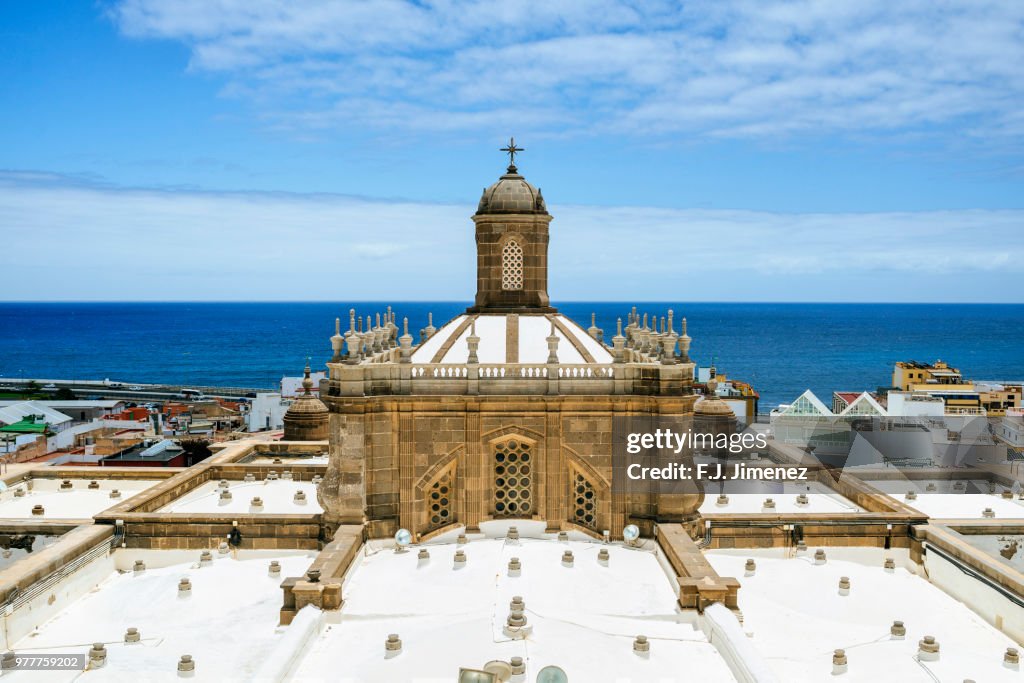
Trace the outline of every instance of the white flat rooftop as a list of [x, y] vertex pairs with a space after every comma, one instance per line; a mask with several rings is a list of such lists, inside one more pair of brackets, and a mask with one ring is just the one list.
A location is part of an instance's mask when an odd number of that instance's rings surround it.
[[251, 459], [243, 461], [249, 464], [259, 464], [268, 465], [275, 464], [274, 461], [279, 459], [283, 463], [277, 463], [279, 467], [286, 468], [293, 464], [329, 464], [329, 456], [325, 455], [286, 455], [255, 455]]
[[[828, 563], [817, 566], [812, 563], [813, 547], [805, 555], [785, 560], [782, 550], [708, 550], [705, 555], [719, 574], [740, 579], [739, 605], [744, 617], [743, 628], [781, 681], [900, 681], [904, 683], [957, 682], [969, 679], [981, 682], [1021, 681], [1021, 674], [1002, 667], [1004, 649], [1018, 646], [956, 599], [901, 566], [907, 559], [906, 552], [871, 549], [826, 548]], [[934, 663], [916, 660], [918, 641], [927, 635], [935, 636], [940, 645], [940, 660]], [[832, 678], [832, 652], [844, 648], [850, 665], [847, 674]], [[905, 622], [906, 640], [892, 640], [888, 630], [895, 619]], [[846, 597], [838, 594], [838, 583], [841, 576], [849, 577], [852, 591]], [[895, 556], [898, 566], [892, 574], [882, 569], [885, 556]], [[745, 559], [754, 558], [757, 566], [755, 576], [744, 577]]]
[[[627, 683], [735, 681], [725, 661], [688, 618], [677, 612], [674, 588], [653, 552], [581, 541], [559, 542], [550, 537], [546, 540], [524, 538], [517, 546], [498, 539], [475, 539], [466, 545], [426, 544], [431, 556], [427, 565], [418, 566], [417, 547], [399, 555], [389, 548], [370, 552], [353, 571], [344, 589], [345, 601], [338, 623], [327, 626], [302, 657], [294, 680], [372, 683], [398, 683], [408, 681], [454, 681], [460, 667], [480, 669], [488, 661], [523, 657], [527, 670], [524, 681], [534, 681], [540, 669], [552, 664], [563, 668], [570, 681], [613, 681]], [[502, 632], [515, 594], [525, 599], [527, 620], [533, 629], [527, 640], [513, 640]], [[404, 646], [397, 658], [385, 659], [384, 641], [389, 633], [398, 633]], [[633, 654], [633, 639], [643, 633], [651, 642], [649, 660]], [[522, 561], [522, 576], [509, 578], [506, 565], [512, 556]], [[468, 563], [460, 570], [452, 569], [455, 550], [464, 549]], [[601, 566], [596, 558], [601, 547], [610, 549], [610, 566]], [[572, 569], [561, 565], [563, 551], [572, 549], [575, 559]]]
[[[712, 483], [706, 484], [705, 499], [700, 508], [701, 513], [760, 513], [766, 498], [771, 498], [775, 503], [775, 513], [815, 513], [856, 512], [861, 510], [853, 502], [819, 482], [800, 483], [796, 482], [771, 482], [751, 481], [740, 484], [736, 482], [728, 482], [725, 487], [728, 503], [724, 505], [717, 505], [718, 486]], [[798, 505], [796, 499], [799, 494], [806, 494], [808, 498], [808, 505]], [[743, 492], [734, 492], [742, 485]]]
[[[91, 517], [158, 483], [157, 480], [114, 479], [96, 479], [99, 489], [88, 489], [90, 479], [71, 479], [73, 488], [65, 493], [59, 490], [62, 479], [31, 479], [31, 489], [27, 482], [20, 482], [0, 492], [0, 519], [82, 519]], [[42, 516], [31, 515], [34, 505], [42, 505], [45, 511]], [[110, 494], [114, 488], [123, 494], [117, 499], [111, 499]], [[25, 495], [16, 498], [15, 489], [25, 490]]]
[[[278, 514], [314, 514], [321, 513], [322, 509], [316, 497], [316, 487], [309, 481], [278, 480], [257, 482], [229, 481], [228, 489], [232, 496], [229, 502], [221, 503], [219, 481], [208, 481], [161, 509], [160, 512], [192, 513], [211, 513], [220, 512]], [[295, 492], [302, 490], [306, 495], [306, 502], [302, 504], [294, 502]], [[252, 509], [251, 502], [254, 497], [260, 497], [263, 502], [262, 510]]]
[[[981, 519], [984, 508], [990, 508], [994, 511], [996, 519], [1024, 519], [1024, 502], [1015, 497], [1011, 499], [1003, 499], [1000, 494], [1004, 487], [997, 485], [997, 494], [977, 493], [977, 491], [988, 491], [988, 482], [980, 480], [875, 480], [865, 479], [866, 483], [887, 493], [898, 500], [930, 517], [936, 518], [965, 519]], [[956, 481], [963, 481], [965, 485], [965, 492], [958, 492], [953, 488]], [[907, 500], [905, 496], [911, 489], [917, 493], [917, 500]], [[929, 484], [934, 485], [935, 491], [927, 491]]]
[[[223, 681], [249, 681], [263, 660], [262, 656], [281, 638], [282, 629], [277, 627], [282, 596], [280, 585], [283, 577], [301, 575], [312, 561], [308, 555], [279, 556], [274, 554], [237, 561], [213, 551], [215, 559], [211, 566], [201, 567], [195, 562], [112, 575], [14, 646], [18, 654], [86, 653], [93, 642], [105, 642], [108, 653], [106, 666], [83, 674], [89, 681], [177, 681], [176, 665], [183, 653], [192, 655], [196, 663], [196, 680]], [[82, 679], [82, 671], [26, 671], [9, 673], [12, 681], [69, 681]], [[136, 554], [153, 564], [154, 554], [120, 550], [118, 564], [131, 565]], [[127, 627], [139, 628], [141, 643], [126, 645], [123, 641]], [[178, 580], [188, 576], [192, 584], [191, 597], [178, 597]], [[282, 566], [281, 577], [268, 576], [268, 564], [275, 558]]]

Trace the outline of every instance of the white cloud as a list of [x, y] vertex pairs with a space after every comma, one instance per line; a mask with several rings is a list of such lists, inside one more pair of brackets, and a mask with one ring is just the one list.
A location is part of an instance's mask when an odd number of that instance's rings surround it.
[[128, 37], [179, 40], [191, 48], [191, 68], [222, 75], [229, 94], [250, 98], [275, 126], [300, 129], [351, 126], [410, 131], [485, 129], [517, 123], [517, 130], [555, 134], [614, 131], [640, 134], [763, 138], [810, 133], [851, 132], [881, 134], [926, 130], [935, 125], [957, 126], [966, 141], [1019, 140], [1024, 133], [1019, 104], [1024, 94], [1024, 42], [1021, 38], [1024, 3], [989, 0], [875, 0], [778, 2], [767, 0], [705, 0], [697, 2], [582, 0], [504, 2], [500, 0], [409, 2], [390, 0], [273, 2], [269, 0], [119, 0], [109, 12]]
[[[42, 174], [0, 174], [0, 223], [7, 255], [2, 300], [356, 300], [471, 299], [476, 286], [472, 206], [373, 200], [326, 194], [236, 193], [120, 188]], [[791, 214], [721, 210], [683, 210], [635, 207], [562, 206], [551, 196], [550, 292], [554, 300], [969, 301], [1023, 301], [1019, 264], [1024, 262], [1024, 210], [988, 210], [845, 214]]]

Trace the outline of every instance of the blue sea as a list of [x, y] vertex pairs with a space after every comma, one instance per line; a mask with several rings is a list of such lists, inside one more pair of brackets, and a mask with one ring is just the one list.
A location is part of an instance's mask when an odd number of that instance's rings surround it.
[[[352, 306], [363, 316], [383, 310], [384, 304], [360, 302], [317, 303], [0, 303], [0, 378], [111, 379], [126, 382], [192, 384], [272, 388], [283, 375], [300, 375], [307, 354], [318, 368], [330, 357], [335, 317], [341, 317], [344, 329]], [[898, 360], [948, 361], [973, 379], [1024, 380], [1024, 305], [884, 304], [644, 303], [637, 310], [661, 316], [672, 307], [677, 320], [686, 315], [692, 340], [691, 356], [702, 366], [714, 362], [721, 373], [753, 383], [761, 395], [762, 413], [780, 403], [791, 401], [808, 387], [826, 400], [833, 390], [870, 390], [889, 385], [893, 363]], [[625, 318], [631, 303], [557, 303], [557, 307], [587, 328], [593, 311], [608, 340], [614, 333], [616, 317]], [[415, 339], [432, 310], [436, 327], [465, 309], [469, 302], [394, 303], [399, 323], [407, 315]]]

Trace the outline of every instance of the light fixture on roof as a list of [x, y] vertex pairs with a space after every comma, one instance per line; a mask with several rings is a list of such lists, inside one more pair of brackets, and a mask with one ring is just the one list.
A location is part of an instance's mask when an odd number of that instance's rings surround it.
[[632, 545], [639, 539], [640, 531], [638, 527], [634, 524], [630, 524], [626, 526], [622, 530], [623, 537], [627, 544]]
[[400, 528], [394, 537], [397, 546], [395, 552], [398, 553], [405, 552], [406, 547], [412, 542], [412, 535], [410, 531], [404, 528]]
[[568, 683], [568, 677], [564, 670], [557, 666], [553, 665], [549, 665], [540, 670], [536, 679], [536, 683]]

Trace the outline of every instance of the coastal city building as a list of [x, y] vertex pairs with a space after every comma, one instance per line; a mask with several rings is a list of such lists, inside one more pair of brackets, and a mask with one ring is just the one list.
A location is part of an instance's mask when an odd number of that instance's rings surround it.
[[[893, 681], [1018, 681], [1024, 629], [1024, 473], [1005, 451], [1022, 436], [1020, 407], [1004, 408], [1002, 442], [984, 444], [974, 425], [990, 425], [914, 384], [884, 392], [835, 392], [829, 406], [810, 391], [772, 412], [770, 428], [755, 424], [757, 391], [708, 368], [696, 371], [686, 321], [674, 311], [626, 311], [613, 331], [579, 323], [561, 313], [548, 294], [550, 214], [542, 194], [517, 171], [512, 141], [508, 171], [485, 190], [474, 216], [478, 291], [469, 308], [436, 328], [432, 319], [416, 339], [396, 310], [350, 311], [335, 321], [326, 376], [318, 385], [308, 363], [296, 397], [256, 391], [250, 406], [196, 395], [95, 417], [59, 460], [16, 462], [0, 477], [0, 613], [6, 677], [28, 680], [36, 672], [10, 671], [19, 654], [81, 656], [81, 667], [46, 673], [45, 680], [197, 680], [539, 683], [590, 681]], [[763, 447], [681, 446], [673, 465], [751, 473], [738, 483], [721, 476], [664, 487], [622, 489], [615, 483], [624, 425], [659, 425], [723, 438], [765, 436]], [[249, 429], [199, 438], [190, 427], [219, 420]], [[831, 447], [843, 456], [834, 463], [821, 455]], [[894, 450], [887, 439], [911, 435]]]

